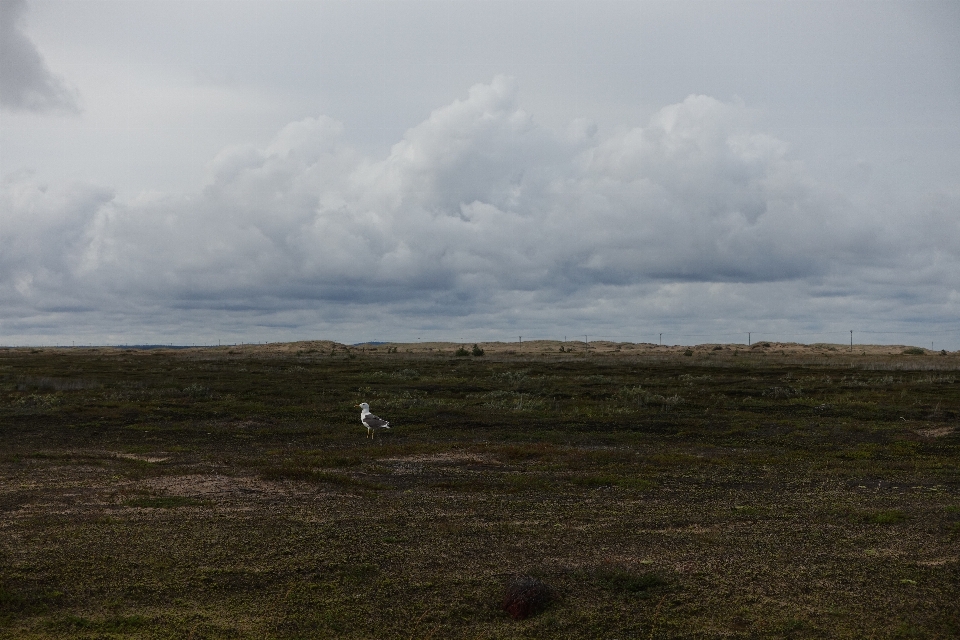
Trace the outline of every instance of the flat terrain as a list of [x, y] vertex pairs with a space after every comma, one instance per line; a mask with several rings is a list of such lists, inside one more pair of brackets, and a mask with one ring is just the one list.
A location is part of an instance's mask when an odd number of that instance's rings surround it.
[[[197, 349], [0, 349], [0, 638], [943, 638], [960, 636], [960, 354], [891, 347], [759, 344], [668, 347], [606, 343], [481, 344], [482, 356], [458, 344], [345, 346], [314, 342]], [[549, 587], [549, 601], [526, 620], [514, 620], [500, 608], [506, 588], [518, 576], [533, 576]], [[363, 400], [396, 428], [369, 441], [354, 405]]]

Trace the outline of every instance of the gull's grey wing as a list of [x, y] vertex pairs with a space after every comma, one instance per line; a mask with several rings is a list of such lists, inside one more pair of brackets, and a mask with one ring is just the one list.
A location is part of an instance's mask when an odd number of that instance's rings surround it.
[[363, 423], [367, 426], [373, 428], [383, 428], [388, 426], [389, 422], [382, 419], [372, 414], [368, 414], [363, 420]]

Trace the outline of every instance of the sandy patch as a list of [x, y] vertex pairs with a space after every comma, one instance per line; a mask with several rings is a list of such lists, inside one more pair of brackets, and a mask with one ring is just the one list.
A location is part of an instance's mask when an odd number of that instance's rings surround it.
[[439, 464], [469, 463], [486, 464], [502, 464], [491, 457], [473, 453], [455, 453], [417, 454], [406, 456], [380, 459], [379, 462], [407, 463], [426, 464], [432, 463]]
[[122, 453], [117, 453], [114, 457], [152, 463], [163, 462], [169, 460], [171, 456], [163, 456], [165, 457]]
[[943, 566], [949, 564], [958, 562], [958, 557], [948, 557], [946, 558], [942, 558], [931, 560], [918, 562], [918, 564], [922, 566], [935, 567]]
[[922, 437], [931, 438], [937, 438], [947, 436], [954, 432], [954, 427], [941, 427], [939, 428], [917, 430], [916, 433]]

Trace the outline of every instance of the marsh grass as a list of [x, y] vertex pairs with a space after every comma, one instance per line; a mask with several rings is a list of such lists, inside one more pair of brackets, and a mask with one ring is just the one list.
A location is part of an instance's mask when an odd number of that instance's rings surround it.
[[[960, 529], [960, 393], [957, 358], [947, 355], [862, 356], [825, 347], [810, 356], [780, 355], [776, 348], [695, 348], [641, 356], [629, 348], [605, 357], [595, 349], [523, 354], [486, 349], [484, 357], [456, 357], [454, 345], [418, 353], [327, 346], [276, 353], [241, 348], [142, 352], [115, 350], [0, 349], [0, 638], [139, 638], [798, 637], [952, 637], [960, 626], [956, 594]], [[521, 622], [501, 610], [505, 581], [517, 576], [536, 576], [552, 589], [551, 604]], [[366, 439], [354, 405], [364, 400], [396, 427], [373, 441]]]

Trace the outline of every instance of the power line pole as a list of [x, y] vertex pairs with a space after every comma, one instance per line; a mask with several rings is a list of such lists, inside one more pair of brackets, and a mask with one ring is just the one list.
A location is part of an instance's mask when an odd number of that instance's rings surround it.
[[662, 346], [662, 333], [660, 333], [659, 336], [659, 346]]
[[750, 346], [752, 344], [751, 339], [751, 332], [748, 332], [748, 346]]
[[852, 352], [853, 346], [853, 330], [850, 330], [850, 349]]

